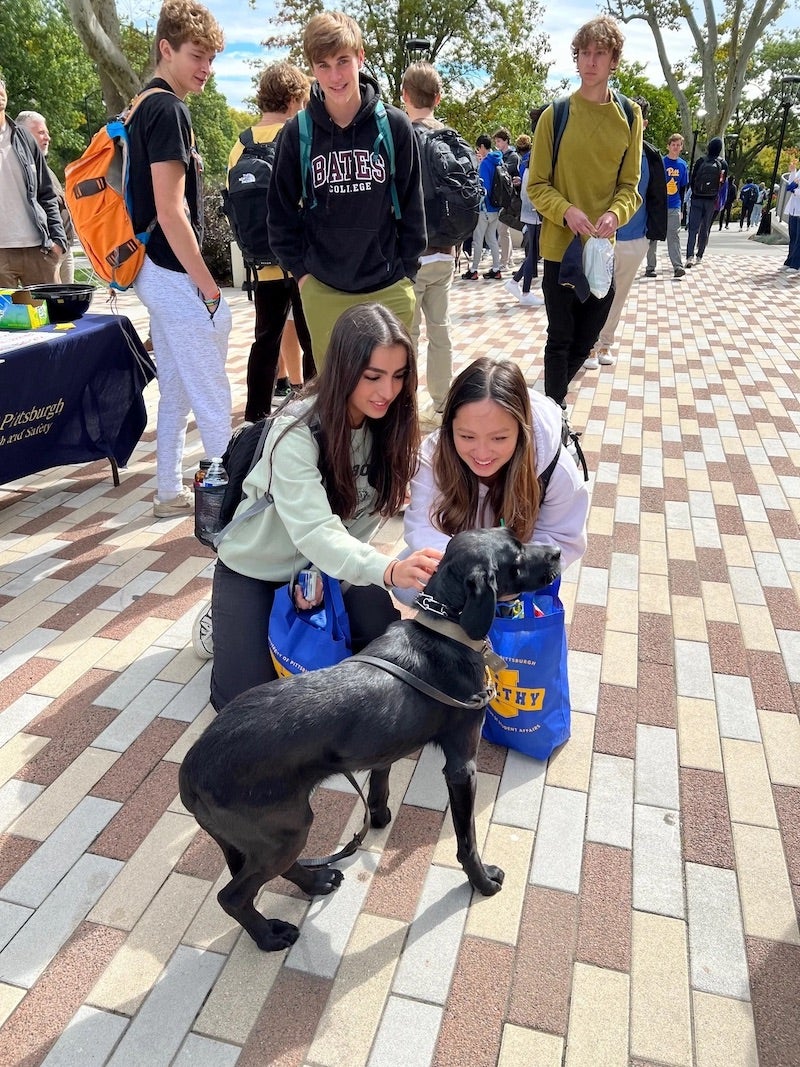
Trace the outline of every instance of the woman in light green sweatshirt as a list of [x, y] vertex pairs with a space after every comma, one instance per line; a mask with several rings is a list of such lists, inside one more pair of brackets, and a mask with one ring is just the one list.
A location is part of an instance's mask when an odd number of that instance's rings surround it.
[[[416, 405], [417, 374], [413, 347], [405, 328], [389, 309], [374, 303], [349, 308], [335, 324], [323, 369], [304, 395], [276, 417], [266, 440], [263, 456], [243, 482], [245, 497], [236, 513], [241, 513], [267, 492], [274, 504], [238, 525], [219, 546], [212, 596], [213, 638], [212, 704], [218, 711], [239, 693], [277, 677], [268, 652], [268, 624], [275, 591], [308, 565], [351, 585], [345, 594], [354, 652], [382, 633], [398, 615], [387, 590], [392, 587], [421, 590], [436, 568], [441, 552], [424, 548], [401, 560], [391, 560], [368, 542], [382, 519], [399, 512], [416, 465], [419, 436]], [[300, 610], [312, 607], [295, 589], [295, 600]]]

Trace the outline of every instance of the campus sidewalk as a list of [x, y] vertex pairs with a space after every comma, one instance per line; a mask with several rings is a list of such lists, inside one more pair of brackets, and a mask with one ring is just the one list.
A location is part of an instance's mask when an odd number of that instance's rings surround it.
[[[483, 743], [479, 761], [477, 817], [481, 855], [507, 871], [501, 894], [474, 898], [456, 861], [439, 753], [427, 750], [393, 768], [391, 826], [369, 834], [336, 894], [310, 903], [280, 879], [263, 892], [261, 911], [301, 925], [301, 938], [287, 954], [262, 954], [215, 903], [225, 877], [221, 855], [179, 804], [176, 773], [182, 756], [213, 715], [207, 703], [210, 665], [193, 656], [191, 625], [209, 590], [214, 557], [193, 538], [191, 519], [153, 520], [156, 383], [147, 387], [148, 428], [115, 490], [107, 463], [58, 468], [0, 488], [0, 980], [0, 1067], [233, 1067], [654, 1067], [798, 1067], [800, 1063], [800, 356], [800, 277], [778, 271], [786, 249], [748, 241], [737, 226], [713, 235], [703, 263], [676, 282], [662, 245], [657, 279], [637, 278], [620, 325], [618, 365], [581, 374], [569, 399], [593, 478], [588, 551], [561, 584], [570, 624], [573, 737], [546, 765]], [[545, 309], [522, 307], [497, 283], [456, 281], [451, 304], [457, 369], [484, 352], [513, 356], [541, 387]], [[318, 791], [308, 853], [321, 854], [351, 836], [361, 817], [353, 794], [335, 783]], [[253, 315], [244, 295], [230, 292], [234, 321], [229, 366], [240, 416]], [[146, 336], [146, 318], [132, 294], [118, 302]], [[187, 480], [202, 452], [192, 423], [186, 466]], [[378, 540], [391, 553], [402, 528], [393, 520]]]

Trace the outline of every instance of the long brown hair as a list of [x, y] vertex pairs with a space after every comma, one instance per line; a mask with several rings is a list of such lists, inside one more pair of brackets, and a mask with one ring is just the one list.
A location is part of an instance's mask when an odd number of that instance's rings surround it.
[[484, 356], [478, 359], [464, 369], [452, 383], [445, 404], [441, 428], [433, 457], [433, 475], [440, 492], [433, 506], [433, 521], [435, 526], [448, 535], [482, 526], [483, 512], [479, 514], [479, 480], [457, 453], [454, 442], [453, 421], [459, 409], [465, 404], [490, 399], [510, 414], [519, 426], [514, 454], [489, 486], [484, 507], [490, 506], [497, 522], [501, 521], [522, 541], [528, 541], [532, 536], [540, 504], [540, 487], [536, 472], [536, 457], [531, 425], [531, 405], [526, 382], [518, 365], [511, 360]]
[[406, 328], [388, 308], [377, 303], [365, 303], [348, 308], [334, 324], [322, 371], [303, 394], [314, 396], [314, 402], [298, 420], [314, 426], [320, 449], [320, 471], [332, 511], [344, 520], [354, 517], [358, 504], [355, 474], [353, 470], [348, 402], [370, 360], [373, 350], [379, 346], [400, 346], [406, 350], [406, 372], [401, 390], [381, 419], [365, 419], [371, 434], [371, 448], [368, 460], [368, 481], [375, 491], [374, 511], [384, 516], [396, 514], [402, 507], [409, 482], [415, 470], [420, 439], [416, 405], [417, 372], [414, 348]]

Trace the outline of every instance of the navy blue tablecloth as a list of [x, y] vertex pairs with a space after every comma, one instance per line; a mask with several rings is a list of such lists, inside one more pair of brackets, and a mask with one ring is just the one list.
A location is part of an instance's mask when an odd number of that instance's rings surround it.
[[17, 349], [0, 348], [0, 485], [57, 465], [80, 463], [107, 458], [124, 467], [147, 425], [143, 389], [155, 376], [155, 366], [131, 323], [125, 316], [85, 315], [74, 323], [74, 328], [61, 331], [52, 326], [35, 331], [41, 343], [29, 344], [27, 340]]

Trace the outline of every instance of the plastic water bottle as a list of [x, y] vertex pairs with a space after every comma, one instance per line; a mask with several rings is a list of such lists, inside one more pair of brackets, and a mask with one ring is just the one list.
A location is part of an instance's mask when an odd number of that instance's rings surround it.
[[195, 535], [205, 545], [213, 547], [213, 538], [222, 528], [220, 513], [228, 480], [228, 476], [220, 457], [214, 457], [201, 483], [195, 485]]

